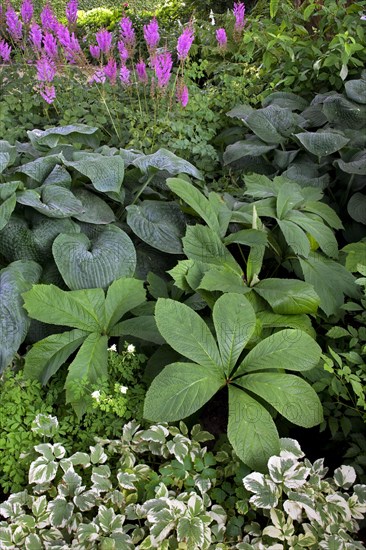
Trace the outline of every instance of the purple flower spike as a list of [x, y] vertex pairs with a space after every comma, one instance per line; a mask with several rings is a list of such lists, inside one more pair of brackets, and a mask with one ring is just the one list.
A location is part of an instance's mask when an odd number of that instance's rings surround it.
[[132, 52], [135, 46], [136, 40], [135, 33], [131, 20], [127, 17], [123, 17], [120, 22], [120, 26], [121, 36], [127, 48], [130, 52]]
[[117, 70], [117, 64], [115, 60], [116, 59], [110, 58], [106, 66], [104, 68], [104, 73], [107, 78], [108, 78], [112, 85], [115, 84], [116, 80]]
[[188, 103], [189, 97], [188, 87], [182, 82], [180, 82], [177, 88], [176, 97], [177, 95], [177, 100], [181, 105], [181, 106], [185, 108], [186, 107]]
[[155, 73], [158, 80], [158, 87], [163, 88], [167, 85], [169, 81], [171, 76], [171, 72], [173, 64], [172, 59], [170, 52], [165, 52], [161, 54], [158, 54], [155, 59], [154, 64]]
[[146, 65], [144, 61], [142, 60], [140, 60], [136, 65], [136, 70], [139, 81], [143, 83], [143, 84], [147, 84], [148, 82], [148, 78], [146, 69]]
[[59, 23], [52, 10], [49, 4], [46, 4], [43, 9], [40, 15], [41, 21], [42, 26], [44, 30], [53, 31], [57, 33]]
[[149, 51], [154, 51], [157, 47], [160, 39], [158, 22], [154, 16], [148, 25], [144, 25], [143, 30], [145, 40]]
[[92, 46], [92, 44], [89, 48], [91, 56], [96, 59], [99, 59], [101, 52], [101, 50], [99, 46]]
[[178, 57], [182, 62], [187, 58], [189, 51], [194, 40], [194, 33], [192, 27], [188, 26], [184, 30], [178, 39], [177, 46]]
[[74, 25], [76, 23], [77, 19], [78, 4], [78, 0], [69, 0], [65, 10], [67, 20], [70, 25]]
[[122, 40], [121, 40], [119, 41], [118, 41], [117, 45], [120, 57], [123, 64], [125, 64], [126, 61], [129, 57], [129, 53], [127, 48]]
[[245, 25], [245, 7], [244, 3], [240, 2], [236, 3], [234, 3], [233, 13], [235, 17], [235, 21], [236, 20], [234, 29], [237, 34], [241, 33]]
[[23, 22], [27, 25], [29, 25], [32, 19], [34, 10], [33, 5], [31, 0], [24, 0], [22, 3], [20, 11]]
[[56, 93], [55, 88], [52, 84], [51, 86], [45, 86], [40, 89], [40, 94], [43, 99], [49, 104], [52, 104], [56, 97]]
[[103, 53], [107, 54], [110, 52], [112, 43], [112, 33], [104, 29], [102, 29], [96, 33], [96, 40], [98, 45], [100, 49]]
[[5, 13], [7, 29], [9, 33], [14, 40], [21, 40], [22, 36], [22, 31], [23, 25], [13, 7], [9, 4]]
[[52, 34], [48, 33], [47, 32], [44, 36], [43, 43], [44, 51], [47, 56], [51, 59], [56, 59], [58, 54], [58, 51], [57, 42], [55, 38]]
[[97, 83], [104, 84], [106, 77], [103, 70], [101, 69], [97, 69], [91, 77], [89, 78], [88, 83], [89, 84]]
[[121, 82], [125, 85], [129, 85], [130, 83], [130, 70], [124, 65], [123, 64], [121, 68], [119, 74]]
[[37, 23], [33, 22], [30, 27], [29, 39], [35, 49], [39, 51], [41, 49], [42, 39], [43, 38], [42, 31], [40, 27]]
[[1, 39], [0, 40], [0, 59], [1, 59], [5, 62], [11, 61], [10, 60], [10, 56], [12, 48], [11, 47], [5, 40]]
[[56, 67], [54, 62], [45, 56], [44, 56], [37, 60], [36, 64], [37, 68], [37, 80], [44, 82], [52, 82], [56, 74]]
[[218, 43], [219, 48], [223, 50], [226, 49], [227, 45], [227, 37], [226, 32], [224, 28], [219, 28], [216, 32], [216, 39]]

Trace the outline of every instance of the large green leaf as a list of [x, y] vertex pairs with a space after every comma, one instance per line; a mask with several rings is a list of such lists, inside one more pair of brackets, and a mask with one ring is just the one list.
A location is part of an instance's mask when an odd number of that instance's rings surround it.
[[237, 243], [252, 247], [255, 246], [265, 246], [267, 243], [267, 235], [265, 231], [254, 229], [245, 229], [229, 234], [224, 240], [225, 245], [233, 243]]
[[108, 289], [105, 301], [106, 324], [107, 323], [106, 329], [107, 334], [115, 324], [122, 318], [124, 314], [146, 301], [146, 292], [143, 286], [143, 282], [132, 278], [120, 278], [112, 283]]
[[356, 221], [361, 223], [366, 224], [366, 195], [362, 193], [355, 193], [350, 199], [347, 206], [347, 210], [350, 216]]
[[269, 412], [259, 403], [239, 388], [229, 385], [229, 403], [228, 438], [239, 458], [254, 470], [265, 471], [268, 460], [272, 455], [279, 455], [280, 451], [280, 445], [278, 433], [275, 425]]
[[203, 366], [192, 363], [181, 363], [177, 362], [167, 366], [164, 369], [153, 381], [147, 392], [144, 405], [144, 417], [151, 421], [165, 421], [169, 422], [179, 420], [188, 417], [203, 406], [225, 383], [224, 378]]
[[142, 155], [136, 158], [132, 163], [133, 165], [137, 167], [143, 172], [147, 172], [152, 168], [156, 170], [168, 172], [171, 175], [177, 175], [181, 173], [189, 174], [195, 178], [201, 180], [203, 179], [201, 172], [194, 167], [191, 163], [177, 156], [173, 153], [163, 148], [150, 155]]
[[107, 224], [115, 221], [115, 216], [113, 211], [106, 202], [95, 194], [90, 192], [83, 188], [78, 188], [73, 191], [75, 196], [80, 202], [83, 208], [83, 212], [72, 215], [77, 220], [94, 224]]
[[92, 241], [84, 234], [61, 234], [55, 240], [52, 247], [53, 255], [57, 266], [65, 282], [70, 289], [95, 288], [106, 288], [117, 278], [133, 276], [136, 266], [136, 253], [132, 241], [124, 231], [114, 226], [108, 226], [95, 237]]
[[106, 156], [95, 153], [80, 152], [74, 154], [74, 158], [78, 156], [78, 160], [70, 161], [64, 160], [65, 165], [73, 168], [80, 173], [90, 179], [95, 189], [102, 192], [114, 192], [119, 193], [124, 177], [124, 164], [123, 159], [119, 156]]
[[301, 209], [306, 212], [310, 212], [316, 214], [322, 218], [323, 218], [326, 223], [331, 227], [335, 229], [342, 229], [343, 227], [341, 220], [332, 208], [326, 204], [322, 202], [318, 201], [306, 201], [305, 205]]
[[15, 208], [16, 204], [16, 194], [14, 193], [1, 204], [0, 205], [0, 230], [1, 230], [5, 227], [9, 220], [11, 215]]
[[89, 334], [89, 332], [77, 329], [59, 334], [53, 334], [42, 340], [35, 343], [25, 357], [24, 373], [29, 378], [39, 380], [43, 384], [47, 384], [51, 376], [56, 373], [61, 366], [66, 362], [68, 358], [82, 343]]
[[254, 332], [256, 325], [256, 318], [254, 310], [250, 303], [244, 296], [232, 293], [228, 293], [221, 296], [216, 302], [213, 309], [213, 319], [220, 352], [226, 376], [229, 376], [235, 365], [241, 353]]
[[298, 211], [292, 211], [287, 214], [287, 219], [295, 223], [312, 236], [318, 243], [325, 254], [333, 258], [338, 258], [338, 244], [333, 232], [327, 225], [325, 225], [321, 219], [314, 219], [308, 215]]
[[294, 279], [283, 279], [271, 278], [260, 281], [254, 288], [256, 292], [269, 303], [274, 312], [287, 315], [292, 314], [316, 313], [320, 300], [314, 289], [310, 284]]
[[296, 376], [289, 374], [270, 373], [269, 372], [250, 374], [234, 381], [242, 387], [259, 396], [272, 406], [283, 416], [296, 425], [309, 428], [321, 423], [323, 419], [322, 406], [320, 401], [316, 393], [310, 385], [304, 380]]
[[293, 250], [295, 254], [303, 256], [308, 257], [310, 250], [310, 242], [305, 232], [295, 223], [291, 221], [287, 220], [276, 220], [280, 228], [287, 243]]
[[239, 376], [247, 373], [264, 369], [283, 369], [295, 371], [304, 371], [309, 370], [317, 365], [319, 361], [321, 353], [321, 349], [317, 343], [309, 335], [302, 331], [297, 329], [287, 329], [277, 332], [261, 341], [249, 352], [240, 365], [234, 376]]
[[41, 157], [22, 165], [16, 168], [16, 173], [22, 173], [26, 174], [30, 178], [38, 183], [42, 183], [46, 178], [52, 171], [56, 165], [61, 163], [61, 159], [60, 155], [51, 155], [47, 156]]
[[152, 342], [159, 345], [163, 345], [165, 341], [161, 335], [157, 327], [155, 317], [151, 315], [140, 315], [140, 316], [128, 319], [120, 322], [113, 327], [110, 332], [110, 336], [133, 336], [145, 341]]
[[18, 188], [23, 188], [23, 186], [22, 182], [18, 181], [9, 181], [11, 182], [0, 183], [0, 201], [4, 201], [13, 195]]
[[311, 320], [308, 316], [304, 314], [298, 315], [283, 315], [274, 313], [267, 311], [261, 311], [257, 313], [257, 317], [260, 323], [260, 325], [263, 329], [270, 328], [290, 328], [302, 330], [314, 338], [316, 337], [316, 333], [312, 326]]
[[358, 265], [366, 265], [366, 241], [359, 241], [361, 242], [352, 243], [347, 245], [343, 247], [341, 251], [347, 254], [345, 265], [347, 269], [352, 272], [358, 272]]
[[34, 147], [46, 147], [53, 148], [61, 142], [64, 143], [82, 143], [94, 148], [99, 145], [99, 132], [98, 128], [93, 127], [81, 124], [75, 124], [66, 126], [51, 128], [43, 131], [38, 129], [27, 132], [29, 138]]
[[366, 175], [366, 151], [360, 151], [355, 155], [347, 162], [341, 159], [337, 159], [334, 163], [336, 165], [344, 172], [351, 174], [362, 175], [362, 176]]
[[327, 132], [307, 132], [305, 133], [299, 133], [295, 135], [306, 150], [315, 155], [321, 157], [332, 154], [344, 147], [349, 141], [349, 140], [342, 135], [337, 133]]
[[178, 352], [189, 359], [198, 363], [212, 372], [222, 372], [222, 363], [216, 343], [212, 334], [205, 323], [198, 314], [189, 307], [183, 304], [170, 299], [159, 298], [156, 305], [155, 311], [156, 323], [161, 334], [169, 345]]
[[78, 291], [64, 291], [53, 285], [35, 285], [32, 289], [23, 294], [25, 308], [31, 317], [45, 323], [71, 327], [76, 328], [90, 332], [96, 331], [100, 332], [103, 330], [104, 318], [104, 293], [100, 288]]
[[299, 126], [302, 121], [301, 117], [287, 108], [282, 108], [276, 105], [269, 105], [266, 107], [255, 111], [248, 116], [244, 122], [260, 139], [267, 143], [276, 144], [284, 142]]
[[173, 202], [164, 202], [146, 200], [139, 205], [131, 205], [126, 208], [127, 212], [127, 223], [138, 237], [148, 244], [161, 251], [172, 254], [182, 254], [182, 248], [181, 240], [184, 234], [186, 224], [185, 219], [178, 205]]
[[278, 219], [284, 219], [287, 213], [296, 208], [304, 202], [304, 199], [299, 186], [293, 182], [284, 182], [279, 189], [277, 197], [276, 206], [276, 211]]
[[300, 96], [296, 94], [292, 93], [284, 92], [273, 92], [264, 98], [262, 102], [262, 106], [266, 107], [269, 105], [276, 105], [282, 108], [289, 109], [293, 111], [302, 111], [308, 107], [308, 102]]
[[257, 157], [263, 155], [272, 150], [276, 148], [276, 144], [269, 144], [264, 142], [257, 138], [258, 139], [251, 139], [241, 140], [227, 146], [223, 156], [224, 165], [228, 165], [245, 157], [249, 155]]
[[85, 399], [78, 391], [82, 382], [87, 382], [91, 388], [108, 376], [108, 352], [107, 348], [108, 342], [108, 336], [95, 333], [91, 333], [84, 341], [75, 358], [69, 367], [65, 385], [66, 393], [66, 402], [71, 403], [79, 418], [84, 413], [86, 408]]
[[252, 289], [245, 284], [242, 276], [237, 273], [235, 273], [227, 268], [214, 268], [206, 272], [203, 277], [197, 290], [219, 291], [224, 292], [235, 292], [241, 294], [249, 293]]
[[227, 267], [237, 273], [242, 274], [240, 267], [222, 242], [217, 234], [208, 227], [197, 224], [194, 226], [188, 226], [187, 228], [185, 237], [182, 239], [183, 243], [183, 249], [188, 258], [202, 262], [218, 266]]
[[357, 80], [350, 80], [345, 83], [345, 90], [348, 97], [352, 100], [358, 103], [362, 104], [366, 104], [366, 81], [363, 79], [359, 79]]
[[84, 209], [82, 204], [71, 191], [66, 188], [54, 185], [48, 185], [42, 188], [25, 190], [17, 194], [17, 202], [24, 205], [31, 206], [32, 208], [48, 217], [55, 218], [65, 218], [82, 214]]

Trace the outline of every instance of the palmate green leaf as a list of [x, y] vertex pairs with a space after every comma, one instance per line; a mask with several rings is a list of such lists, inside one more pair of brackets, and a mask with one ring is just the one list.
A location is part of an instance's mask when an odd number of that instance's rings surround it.
[[315, 339], [316, 335], [315, 331], [312, 326], [311, 320], [308, 316], [304, 314], [300, 315], [283, 315], [274, 313], [267, 311], [257, 311], [257, 317], [263, 329], [270, 328], [288, 328], [297, 329], [301, 330], [305, 332]]
[[317, 365], [320, 359], [321, 349], [317, 343], [306, 333], [297, 329], [287, 329], [277, 332], [258, 343], [246, 356], [235, 373], [235, 378], [244, 374], [260, 370], [284, 369], [294, 371], [304, 371], [309, 370]]
[[284, 182], [281, 186], [278, 192], [276, 206], [277, 217], [280, 219], [284, 219], [287, 213], [293, 209], [296, 208], [304, 202], [304, 198], [301, 192], [301, 188], [296, 184], [292, 182]]
[[70, 292], [71, 291], [64, 291], [53, 285], [35, 285], [32, 289], [23, 294], [25, 308], [31, 317], [40, 321], [51, 324], [68, 326], [74, 328], [78, 328], [89, 333], [93, 331], [102, 331], [104, 322], [104, 294], [102, 289], [94, 289]]
[[265, 231], [254, 229], [244, 229], [231, 234], [227, 236], [224, 240], [225, 245], [233, 243], [237, 243], [252, 247], [253, 246], [265, 246], [267, 243], [267, 235]]
[[276, 219], [276, 220], [287, 243], [292, 249], [294, 253], [308, 258], [310, 251], [310, 242], [305, 232], [295, 223], [291, 221], [287, 220], [282, 220]]
[[287, 315], [292, 314], [303, 314], [316, 313], [321, 300], [310, 284], [294, 279], [283, 279], [271, 278], [260, 281], [254, 288], [259, 295], [268, 302], [275, 313]]
[[35, 148], [44, 147], [55, 148], [60, 142], [65, 143], [82, 143], [94, 148], [98, 146], [100, 141], [98, 128], [93, 127], [82, 124], [74, 124], [61, 127], [50, 128], [44, 131], [37, 129], [27, 132], [29, 138], [32, 144]]
[[70, 161], [64, 160], [64, 164], [68, 167], [72, 167], [78, 172], [90, 179], [94, 188], [99, 191], [104, 192], [114, 192], [119, 193], [124, 177], [124, 164], [123, 159], [119, 156], [106, 156], [95, 153], [80, 152], [74, 154], [75, 161]]
[[249, 301], [243, 296], [233, 293], [229, 293], [221, 296], [216, 302], [213, 309], [213, 320], [225, 374], [229, 376], [235, 365], [241, 353], [253, 334], [256, 326], [256, 318], [254, 310]]
[[143, 286], [143, 281], [138, 280], [125, 277], [127, 278], [121, 278], [113, 282], [108, 289], [105, 301], [106, 329], [107, 333], [109, 333], [111, 329], [127, 312], [146, 301], [146, 292]]
[[183, 304], [170, 299], [159, 298], [156, 305], [155, 312], [156, 324], [161, 334], [168, 344], [180, 354], [208, 369], [210, 373], [222, 373], [222, 362], [214, 337], [205, 323], [199, 315], [189, 307]]
[[295, 223], [312, 236], [318, 243], [323, 252], [327, 255], [333, 258], [338, 258], [338, 244], [336, 239], [332, 230], [320, 220], [314, 219], [304, 213], [297, 211], [292, 211], [287, 214], [287, 219]]
[[327, 156], [334, 153], [344, 147], [349, 141], [349, 140], [342, 135], [330, 132], [308, 132], [304, 133], [299, 133], [295, 135], [306, 150], [319, 157]]
[[140, 315], [140, 316], [122, 321], [113, 327], [110, 332], [110, 336], [133, 336], [149, 342], [152, 342], [159, 345], [163, 345], [165, 341], [158, 330], [154, 316], [150, 315]]
[[17, 202], [21, 204], [29, 206], [48, 217], [57, 218], [65, 218], [77, 215], [83, 213], [83, 205], [69, 189], [54, 185], [49, 185], [38, 189], [30, 189], [17, 193]]
[[278, 433], [275, 425], [270, 414], [263, 406], [241, 389], [231, 385], [229, 387], [229, 406], [228, 437], [230, 442], [239, 458], [252, 469], [262, 471], [266, 470], [267, 463], [269, 458], [274, 455], [278, 455], [280, 451], [280, 445]]
[[204, 274], [204, 275], [199, 285], [198, 290], [218, 291], [225, 292], [235, 292], [241, 294], [249, 293], [252, 289], [244, 283], [243, 277], [237, 273], [235, 273], [227, 268], [213, 268]]
[[11, 215], [15, 208], [16, 204], [16, 194], [14, 193], [1, 204], [0, 205], [0, 230], [2, 230], [8, 222], [11, 216]]
[[213, 369], [210, 371], [207, 367], [193, 363], [181, 363], [177, 362], [167, 366], [164, 369], [153, 381], [147, 392], [144, 405], [144, 417], [151, 421], [174, 421], [186, 418], [202, 407], [225, 383], [225, 378]]
[[39, 380], [43, 385], [47, 384], [51, 376], [56, 373], [61, 366], [65, 363], [68, 358], [82, 343], [90, 333], [84, 330], [75, 329], [61, 334], [54, 334], [46, 338], [35, 343], [26, 355], [25, 359], [24, 372], [27, 378]]
[[122, 230], [115, 226], [110, 225], [97, 235], [95, 239], [90, 240], [84, 233], [76, 234], [61, 234], [55, 240], [52, 247], [53, 255], [57, 266], [65, 282], [70, 289], [97, 288], [107, 288], [115, 279], [133, 276], [136, 266], [136, 254], [134, 246], [128, 235]]
[[335, 229], [342, 229], [343, 227], [341, 220], [332, 208], [326, 204], [322, 202], [318, 201], [306, 201], [305, 205], [301, 209], [306, 212], [310, 212], [319, 216], [331, 227]]
[[271, 373], [271, 372], [251, 374], [235, 380], [235, 383], [254, 394], [259, 396], [272, 406], [283, 416], [292, 423], [306, 428], [310, 428], [322, 422], [323, 418], [322, 407], [321, 403], [316, 393], [310, 385], [304, 380], [296, 376], [288, 374]]

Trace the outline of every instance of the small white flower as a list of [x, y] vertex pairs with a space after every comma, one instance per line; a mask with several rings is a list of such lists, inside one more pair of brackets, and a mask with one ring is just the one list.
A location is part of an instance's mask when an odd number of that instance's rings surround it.
[[99, 402], [101, 394], [102, 393], [98, 390], [97, 390], [93, 392], [92, 391], [91, 397], [97, 401], [98, 402]]
[[116, 344], [113, 344], [112, 346], [108, 348], [108, 352], [109, 351], [117, 352], [117, 349]]
[[133, 344], [129, 344], [127, 348], [127, 353], [132, 354], [134, 353], [136, 348], [135, 347]]
[[126, 394], [128, 389], [128, 387], [122, 385], [121, 387], [120, 385], [120, 391], [122, 394]]

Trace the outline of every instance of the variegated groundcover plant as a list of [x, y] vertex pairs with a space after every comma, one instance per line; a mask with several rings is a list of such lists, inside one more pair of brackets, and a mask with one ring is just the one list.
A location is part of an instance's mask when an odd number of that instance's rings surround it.
[[[89, 453], [77, 452], [67, 458], [65, 449], [58, 443], [44, 443], [35, 447], [39, 456], [31, 465], [29, 472], [30, 489], [14, 494], [0, 506], [0, 514], [4, 519], [0, 524], [0, 548], [52, 549], [141, 549], [158, 548], [164, 550], [175, 548], [194, 550], [214, 548], [243, 550], [258, 549], [280, 550], [285, 549], [363, 549], [363, 544], [355, 540], [358, 524], [366, 511], [366, 485], [354, 485], [356, 477], [353, 467], [343, 466], [335, 470], [333, 478], [326, 478], [327, 471], [321, 458], [313, 463], [306, 459], [297, 441], [282, 438], [279, 456], [272, 456], [268, 462], [268, 474], [253, 472], [244, 476], [232, 451], [209, 452], [201, 443], [211, 439], [211, 435], [194, 425], [190, 435], [183, 422], [179, 429], [162, 423], [141, 431], [135, 421], [125, 424], [121, 440], [98, 440]], [[34, 429], [46, 437], [52, 436], [57, 429], [57, 418], [40, 414], [34, 421]], [[228, 482], [237, 470], [233, 483]]]

